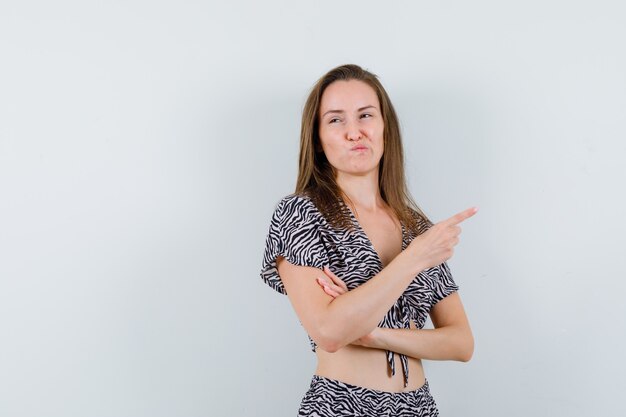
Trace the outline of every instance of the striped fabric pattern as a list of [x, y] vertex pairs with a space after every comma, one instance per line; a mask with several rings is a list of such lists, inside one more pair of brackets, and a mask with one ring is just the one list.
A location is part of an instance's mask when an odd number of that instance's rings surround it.
[[[352, 289], [358, 287], [381, 271], [383, 266], [373, 246], [353, 215], [351, 215], [355, 230], [340, 230], [331, 226], [309, 198], [301, 195], [291, 194], [280, 200], [272, 216], [266, 242], [260, 275], [263, 281], [281, 294], [287, 294], [276, 267], [276, 258], [281, 255], [294, 265], [322, 268], [326, 265]], [[390, 328], [409, 328], [411, 320], [418, 328], [423, 328], [430, 310], [437, 302], [458, 289], [446, 262], [419, 273], [379, 323], [379, 327]], [[404, 250], [416, 236], [426, 231], [431, 225], [422, 219], [415, 213], [416, 218], [420, 220], [417, 232], [408, 231], [402, 224], [402, 249]], [[406, 387], [408, 384], [408, 360], [405, 355], [397, 354], [400, 358]], [[388, 365], [393, 375], [396, 369], [395, 353], [387, 350]], [[309, 335], [312, 351], [316, 350], [316, 345]]]
[[435, 417], [439, 415], [436, 403], [430, 392], [428, 381], [421, 387], [413, 391], [405, 392], [386, 392], [360, 387], [320, 376], [314, 375], [309, 389], [302, 400], [298, 413], [298, 417], [345, 417], [349, 416], [372, 417]]

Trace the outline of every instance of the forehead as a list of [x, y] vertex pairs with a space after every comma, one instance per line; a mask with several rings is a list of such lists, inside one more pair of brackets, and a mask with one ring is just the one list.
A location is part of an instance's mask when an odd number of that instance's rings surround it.
[[355, 80], [344, 81], [342, 80], [331, 83], [325, 90], [322, 96], [320, 106], [320, 114], [330, 110], [352, 111], [370, 105], [379, 108], [379, 103], [377, 95], [374, 89], [369, 85], [363, 81]]

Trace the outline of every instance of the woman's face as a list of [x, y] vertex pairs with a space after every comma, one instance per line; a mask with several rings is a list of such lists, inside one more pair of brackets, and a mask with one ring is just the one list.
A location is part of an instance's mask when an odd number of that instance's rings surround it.
[[337, 176], [348, 174], [353, 175], [365, 175], [373, 171], [378, 172], [378, 166], [384, 150], [383, 136], [384, 124], [377, 95], [374, 89], [364, 82], [356, 80], [335, 81], [326, 88], [321, 98], [319, 118], [319, 134], [322, 148], [328, 161], [335, 168]]

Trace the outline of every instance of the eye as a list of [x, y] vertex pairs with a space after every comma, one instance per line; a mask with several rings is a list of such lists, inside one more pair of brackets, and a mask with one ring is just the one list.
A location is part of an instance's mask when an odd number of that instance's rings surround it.
[[369, 118], [373, 117], [372, 114], [366, 113], [365, 113], [361, 115], [361, 118]]
[[332, 118], [329, 120], [329, 124], [340, 122], [340, 119], [335, 117], [336, 118]]

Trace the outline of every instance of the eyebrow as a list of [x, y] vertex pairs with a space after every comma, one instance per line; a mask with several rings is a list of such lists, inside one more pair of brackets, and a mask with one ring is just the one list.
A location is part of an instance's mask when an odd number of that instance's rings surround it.
[[[327, 114], [332, 113], [345, 113], [345, 111], [343, 110], [329, 110], [322, 115], [322, 118], [326, 116]], [[373, 108], [376, 109], [376, 107], [372, 105], [369, 105], [362, 107], [357, 110], [359, 112], [365, 110], [369, 108]]]

